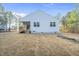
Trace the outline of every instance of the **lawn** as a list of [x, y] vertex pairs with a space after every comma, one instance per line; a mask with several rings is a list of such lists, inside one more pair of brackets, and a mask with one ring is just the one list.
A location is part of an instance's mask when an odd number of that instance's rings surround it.
[[57, 56], [61, 55], [60, 56], [66, 55], [64, 56], [73, 55], [79, 55], [79, 43], [75, 43], [72, 41], [71, 41], [57, 37], [56, 35], [50, 34], [21, 34], [14, 32], [6, 32], [4, 33], [0, 33], [0, 55], [3, 56], [55, 56], [53, 55]]

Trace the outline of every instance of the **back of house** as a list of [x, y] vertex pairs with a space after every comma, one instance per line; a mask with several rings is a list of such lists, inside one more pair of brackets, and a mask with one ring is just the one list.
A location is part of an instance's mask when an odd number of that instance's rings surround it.
[[22, 18], [20, 21], [22, 24], [22, 26], [24, 26], [26, 30], [27, 33], [28, 31], [32, 33], [52, 33], [59, 32], [59, 20], [56, 18], [52, 16], [41, 10], [37, 10], [39, 11], [36, 11]]

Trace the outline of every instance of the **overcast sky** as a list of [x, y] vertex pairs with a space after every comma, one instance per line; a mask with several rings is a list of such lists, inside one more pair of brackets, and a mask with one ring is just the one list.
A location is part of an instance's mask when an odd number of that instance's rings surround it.
[[7, 3], [3, 4], [3, 5], [7, 11], [11, 11], [15, 13], [22, 14], [26, 14], [26, 15], [34, 11], [39, 10], [39, 9], [44, 11], [50, 14], [51, 15], [56, 15], [57, 13], [61, 13], [59, 14], [64, 15], [68, 12], [74, 9], [74, 4], [68, 3], [46, 3], [48, 4], [44, 3], [34, 3], [36, 4], [32, 3], [8, 3], [6, 4]]

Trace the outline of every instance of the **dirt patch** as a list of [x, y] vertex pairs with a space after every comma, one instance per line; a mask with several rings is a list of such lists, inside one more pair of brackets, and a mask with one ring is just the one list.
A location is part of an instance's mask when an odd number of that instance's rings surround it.
[[75, 43], [79, 43], [79, 41], [78, 40], [74, 38], [70, 38], [65, 36], [61, 36], [59, 35], [56, 37], [60, 37], [60, 38], [69, 40], [74, 42]]
[[0, 33], [0, 55], [3, 56], [61, 56], [65, 55], [63, 56], [74, 55], [79, 55], [79, 44], [76, 44], [72, 42], [71, 41], [56, 37], [55, 35], [51, 34], [21, 34], [14, 32], [8, 32], [4, 33]]
[[[71, 41], [75, 43], [79, 43], [79, 38], [74, 38], [77, 36], [73, 37], [68, 35], [61, 34], [57, 34], [57, 37], [64, 39]], [[71, 35], [72, 35], [72, 34], [71, 33]]]

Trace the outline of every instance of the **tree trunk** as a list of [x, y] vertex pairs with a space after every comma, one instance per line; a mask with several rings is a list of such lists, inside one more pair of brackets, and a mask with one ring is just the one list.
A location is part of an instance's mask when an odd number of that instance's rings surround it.
[[9, 31], [11, 31], [10, 27], [11, 23], [10, 18], [9, 20]]

